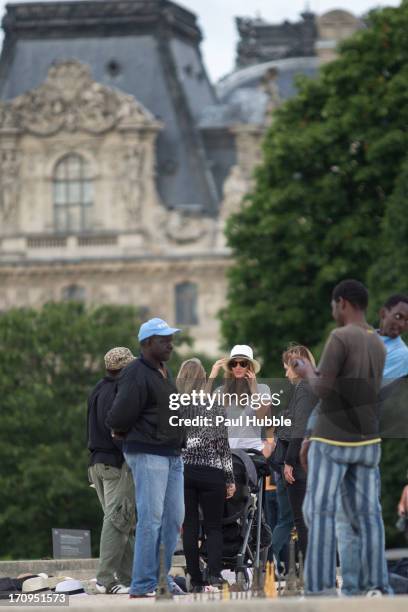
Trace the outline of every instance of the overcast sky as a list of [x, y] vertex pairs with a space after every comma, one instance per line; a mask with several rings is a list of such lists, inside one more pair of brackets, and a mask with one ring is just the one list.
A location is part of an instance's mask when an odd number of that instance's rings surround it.
[[[266, 20], [272, 22], [279, 22], [285, 19], [296, 20], [307, 4], [315, 12], [319, 14], [335, 8], [341, 8], [360, 15], [372, 8], [378, 6], [396, 6], [400, 5], [400, 0], [308, 0], [255, 0], [179, 0], [178, 3], [189, 9], [198, 15], [199, 21], [204, 37], [202, 49], [207, 69], [212, 80], [216, 80], [233, 69], [235, 56], [235, 48], [237, 40], [236, 29], [234, 21], [235, 16], [254, 16], [259, 15]], [[2, 15], [7, 1], [0, 0], [0, 11]]]

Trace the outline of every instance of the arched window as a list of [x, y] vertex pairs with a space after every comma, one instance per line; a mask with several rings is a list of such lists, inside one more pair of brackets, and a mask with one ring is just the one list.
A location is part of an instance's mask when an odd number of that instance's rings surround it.
[[90, 164], [82, 156], [75, 154], [69, 154], [61, 159], [57, 164], [54, 171], [53, 182], [53, 191], [55, 226], [57, 231], [66, 232], [75, 232], [91, 229], [91, 221], [90, 214], [93, 202], [93, 187]]
[[62, 299], [66, 301], [71, 301], [84, 302], [86, 297], [86, 291], [84, 287], [77, 285], [73, 284], [65, 287], [62, 290]]
[[176, 284], [175, 291], [176, 319], [176, 324], [181, 325], [194, 325], [198, 324], [197, 305], [197, 286], [195, 283], [187, 282]]

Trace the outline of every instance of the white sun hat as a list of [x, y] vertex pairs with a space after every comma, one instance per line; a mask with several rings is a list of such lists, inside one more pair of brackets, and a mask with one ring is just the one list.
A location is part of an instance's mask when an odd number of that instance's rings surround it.
[[246, 359], [252, 363], [255, 374], [259, 372], [261, 368], [260, 364], [253, 356], [253, 351], [251, 347], [247, 345], [236, 345], [232, 348], [227, 364], [228, 368], [228, 362], [233, 359], [241, 357]]
[[69, 595], [71, 598], [72, 596], [81, 597], [88, 596], [84, 589], [83, 584], [79, 580], [73, 579], [68, 579], [60, 582], [56, 585], [55, 592], [57, 593]]

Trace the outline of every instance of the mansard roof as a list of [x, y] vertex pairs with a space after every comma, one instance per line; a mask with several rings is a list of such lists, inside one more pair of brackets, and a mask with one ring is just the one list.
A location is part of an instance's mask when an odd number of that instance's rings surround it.
[[3, 25], [5, 36], [0, 62], [0, 100], [10, 100], [40, 86], [45, 80], [52, 63], [75, 59], [90, 67], [93, 80], [131, 95], [147, 109], [164, 125], [157, 139], [157, 186], [163, 202], [170, 208], [192, 208], [211, 215], [216, 212], [219, 196], [209, 168], [209, 162], [198, 124], [198, 118], [203, 107], [217, 103], [215, 93], [206, 73], [199, 46], [201, 35], [195, 15], [168, 0], [114, 0], [71, 1], [62, 0], [51, 2], [36, 2], [7, 5]]
[[58, 0], [37, 2], [33, 0], [16, 4], [7, 4], [7, 11], [2, 24], [4, 31], [27, 35], [32, 34], [36, 35], [42, 30], [49, 37], [50, 30], [63, 36], [76, 35], [80, 32], [93, 33], [104, 35], [107, 31], [116, 33], [126, 31], [133, 33], [136, 29], [147, 30], [159, 22], [165, 22], [174, 32], [194, 42], [201, 41], [202, 36], [193, 13], [168, 0]]

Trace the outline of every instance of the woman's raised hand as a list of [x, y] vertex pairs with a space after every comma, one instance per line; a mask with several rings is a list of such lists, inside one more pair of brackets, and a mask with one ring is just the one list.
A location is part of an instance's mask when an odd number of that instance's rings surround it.
[[221, 369], [227, 362], [227, 358], [222, 358], [218, 360], [213, 364], [209, 377], [210, 378], [216, 378], [218, 375]]
[[257, 391], [257, 387], [256, 374], [251, 370], [249, 368], [245, 374], [245, 378], [248, 380], [252, 393], [256, 393]]

